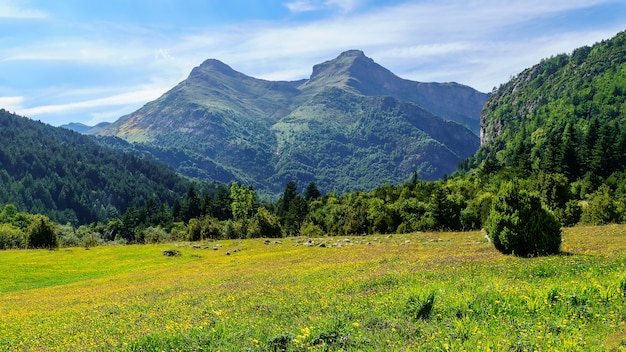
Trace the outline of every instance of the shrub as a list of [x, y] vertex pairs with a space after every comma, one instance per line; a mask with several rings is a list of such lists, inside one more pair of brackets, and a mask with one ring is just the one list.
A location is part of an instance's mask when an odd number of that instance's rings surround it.
[[461, 211], [461, 225], [464, 230], [476, 230], [481, 229], [483, 225], [486, 221], [492, 204], [493, 194], [488, 192], [479, 195], [469, 201], [466, 208]]
[[160, 227], [149, 227], [141, 231], [143, 235], [143, 239], [145, 243], [152, 244], [161, 243], [169, 241], [170, 237], [168, 233]]
[[189, 223], [187, 227], [188, 232], [187, 236], [187, 240], [192, 241], [198, 241], [202, 239], [202, 226], [200, 222], [197, 218], [193, 218], [189, 220]]
[[82, 240], [79, 236], [75, 228], [71, 224], [62, 225], [58, 226], [58, 231], [59, 245], [63, 247], [77, 247], [82, 245]]
[[102, 245], [106, 242], [102, 239], [102, 235], [98, 232], [94, 232], [87, 233], [82, 239], [82, 246], [86, 248], [95, 247], [101, 245]]
[[283, 237], [282, 229], [279, 218], [275, 215], [271, 213], [265, 208], [261, 206], [258, 210], [251, 222], [251, 223], [248, 229], [248, 237], [257, 238], [278, 238]]
[[174, 222], [172, 225], [170, 232], [171, 239], [174, 241], [184, 241], [188, 240], [188, 229], [185, 223], [181, 221], [182, 222]]
[[572, 226], [577, 224], [580, 220], [582, 212], [582, 209], [580, 205], [578, 200], [571, 199], [567, 202], [561, 220], [564, 226]]
[[605, 185], [601, 185], [598, 190], [591, 195], [589, 201], [583, 208], [581, 218], [581, 222], [591, 225], [600, 225], [615, 222], [618, 220], [617, 205], [611, 195], [611, 191], [609, 187]]
[[206, 217], [201, 220], [202, 226], [202, 239], [222, 239], [222, 227], [220, 224], [218, 219], [211, 217]]
[[502, 186], [498, 195], [492, 204], [492, 208], [486, 224], [486, 229], [496, 249], [505, 254], [514, 254], [520, 256], [530, 256], [555, 254], [559, 252], [561, 243], [561, 225], [557, 218], [552, 213], [542, 206], [541, 200], [538, 196], [520, 188], [516, 182], [508, 182]]
[[6, 223], [0, 223], [0, 249], [9, 249], [24, 248], [26, 245], [26, 237], [22, 230], [10, 224]]
[[57, 230], [54, 224], [45, 216], [37, 215], [27, 229], [26, 232], [28, 236], [28, 243], [30, 248], [58, 248], [58, 239]]
[[230, 220], [225, 221], [223, 226], [222, 229], [223, 238], [231, 239], [236, 237], [235, 231], [235, 227], [233, 221], [229, 219]]
[[302, 226], [300, 230], [300, 235], [303, 236], [312, 238], [324, 236], [324, 233], [320, 226], [317, 225], [310, 221], [305, 221]]

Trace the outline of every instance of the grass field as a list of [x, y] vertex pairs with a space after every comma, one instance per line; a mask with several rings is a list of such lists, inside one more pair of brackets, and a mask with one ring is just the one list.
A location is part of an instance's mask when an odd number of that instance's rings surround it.
[[[537, 351], [626, 351], [626, 226], [575, 227], [564, 231], [563, 255], [528, 259], [500, 255], [479, 232], [459, 233], [419, 233], [404, 235], [314, 239], [294, 238], [268, 242], [262, 240], [224, 241], [188, 244], [121, 246], [0, 252], [0, 350], [14, 351], [283, 351], [439, 351]], [[181, 256], [167, 257], [161, 253], [167, 249], [179, 250]]]

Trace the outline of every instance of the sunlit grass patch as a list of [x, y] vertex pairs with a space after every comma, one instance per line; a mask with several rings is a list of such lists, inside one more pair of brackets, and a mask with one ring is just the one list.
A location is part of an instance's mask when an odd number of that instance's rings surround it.
[[[626, 226], [566, 228], [563, 239], [563, 255], [535, 258], [520, 258], [501, 255], [489, 245], [480, 232], [460, 233], [415, 233], [406, 235], [326, 238], [293, 238], [270, 244], [261, 239], [188, 244], [103, 247], [50, 251], [0, 251], [0, 350], [87, 350], [209, 350], [295, 351], [352, 350], [590, 350], [620, 348], [622, 332], [626, 330], [626, 298], [624, 294], [626, 255]], [[178, 250], [181, 256], [164, 257], [163, 250]], [[429, 306], [427, 315], [418, 314], [423, 306]]]

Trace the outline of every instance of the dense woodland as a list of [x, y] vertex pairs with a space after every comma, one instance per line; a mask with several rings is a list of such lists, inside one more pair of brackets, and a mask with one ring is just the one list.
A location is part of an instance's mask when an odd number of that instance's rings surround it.
[[0, 110], [0, 200], [0, 204], [12, 203], [24, 212], [44, 214], [59, 223], [78, 225], [101, 221], [121, 216], [131, 204], [143, 204], [151, 198], [161, 203], [172, 203], [186, 192], [189, 181], [168, 168], [153, 162], [149, 162], [131, 154], [117, 153], [102, 147], [92, 138], [61, 128], [57, 128]]
[[[94, 245], [111, 241], [122, 243], [149, 243], [173, 240], [196, 240], [232, 238], [380, 234], [438, 230], [474, 230], [487, 227], [494, 221], [489, 214], [502, 208], [498, 203], [504, 198], [543, 209], [542, 217], [550, 216], [545, 223], [553, 227], [626, 222], [626, 33], [621, 33], [613, 39], [542, 61], [492, 92], [483, 112], [483, 145], [476, 155], [463, 162], [457, 173], [438, 181], [423, 181], [414, 173], [402, 184], [387, 184], [368, 192], [320, 192], [314, 182], [303, 185], [288, 181], [278, 202], [259, 196], [252, 186], [235, 183], [228, 185], [209, 185], [189, 182], [140, 159], [123, 154], [116, 159], [97, 148], [93, 140], [74, 134], [64, 134], [65, 145], [50, 143], [42, 130], [27, 128], [25, 120], [2, 111], [2, 135], [24, 143], [4, 143], [0, 148], [0, 198], [7, 204], [0, 214], [0, 248], [42, 247], [39, 233], [47, 229], [50, 222], [45, 216], [26, 213], [41, 213], [58, 222], [48, 245]], [[120, 174], [118, 159], [146, 172]], [[86, 169], [80, 178], [67, 177], [69, 168]], [[82, 154], [71, 154], [66, 146], [81, 144]]]

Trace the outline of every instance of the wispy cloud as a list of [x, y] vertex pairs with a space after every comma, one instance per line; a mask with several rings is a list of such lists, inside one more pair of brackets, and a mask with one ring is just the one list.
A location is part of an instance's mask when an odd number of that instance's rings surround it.
[[18, 96], [13, 96], [11, 97], [0, 97], [0, 108], [13, 112], [22, 108], [22, 104], [25, 100], [24, 97]]
[[356, 8], [362, 2], [359, 0], [327, 0], [323, 1], [317, 0], [296, 0], [285, 3], [284, 2], [284, 6], [288, 8], [290, 12], [294, 13], [298, 13], [314, 11], [325, 9], [339, 9], [342, 13], [346, 13], [350, 12]]
[[320, 8], [312, 2], [314, 1], [308, 0], [298, 0], [294, 1], [288, 2], [284, 4], [289, 10], [290, 11], [294, 13], [298, 13], [318, 10]]
[[[69, 74], [74, 67], [81, 67], [81, 74], [74, 76], [55, 75], [57, 81], [48, 83], [53, 91], [59, 85], [71, 90], [85, 92], [99, 88], [106, 91], [62, 96], [38, 91], [9, 90], [10, 82], [2, 77], [0, 91], [11, 98], [0, 98], [0, 107], [14, 106], [23, 109], [16, 112], [34, 116], [52, 116], [80, 112], [85, 118], [95, 119], [132, 112], [122, 110], [153, 99], [185, 78], [192, 68], [208, 58], [215, 58], [248, 75], [275, 80], [292, 80], [309, 77], [313, 65], [332, 58], [347, 49], [360, 49], [379, 63], [402, 77], [420, 81], [456, 81], [486, 92], [543, 58], [564, 52], [608, 38], [624, 28], [621, 21], [589, 23], [583, 21], [574, 26], [552, 27], [554, 23], [569, 18], [571, 13], [621, 3], [614, 0], [514, 0], [505, 2], [498, 0], [434, 0], [412, 1], [382, 6], [363, 0], [275, 0], [293, 14], [277, 21], [247, 21], [217, 26], [178, 28], [111, 22], [76, 22], [49, 36], [44, 32], [24, 44], [0, 48], [0, 64], [24, 68], [25, 72], [32, 72], [30, 68], [54, 63], [54, 69], [63, 64]], [[18, 13], [17, 9], [27, 9], [9, 1], [14, 10], [8, 11], [0, 6], [0, 13]], [[298, 15], [317, 10], [314, 16]]]
[[58, 104], [46, 105], [20, 109], [18, 112], [26, 116], [35, 116], [51, 114], [65, 113], [80, 109], [106, 107], [143, 103], [155, 99], [164, 93], [168, 88], [153, 88], [133, 91], [101, 98]]
[[335, 6], [342, 10], [345, 14], [346, 13], [350, 12], [355, 9], [360, 5], [361, 1], [359, 0], [325, 0], [325, 4], [329, 6]]
[[0, 3], [0, 18], [28, 19], [39, 19], [46, 18], [49, 16], [46, 12], [36, 9], [23, 7], [18, 3], [14, 1], [9, 0], [5, 0]]

